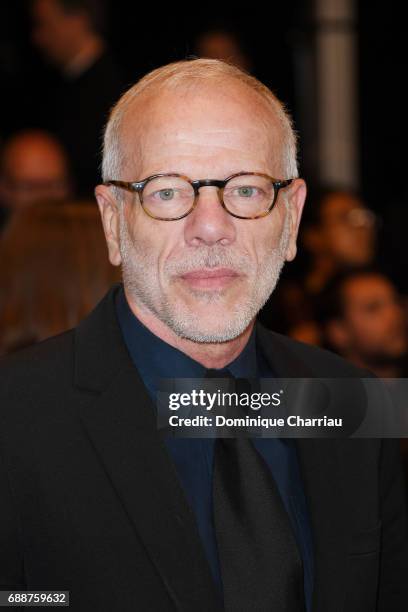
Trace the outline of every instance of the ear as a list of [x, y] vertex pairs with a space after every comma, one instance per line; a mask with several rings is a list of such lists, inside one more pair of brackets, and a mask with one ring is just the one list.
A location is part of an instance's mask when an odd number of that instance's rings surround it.
[[104, 231], [108, 249], [109, 259], [113, 266], [118, 266], [122, 263], [119, 246], [120, 242], [119, 230], [120, 226], [119, 221], [119, 211], [118, 204], [109, 187], [104, 185], [98, 185], [95, 189], [95, 195], [101, 216]]
[[300, 221], [306, 197], [306, 185], [303, 179], [298, 179], [294, 180], [289, 189], [288, 204], [288, 214], [290, 215], [291, 225], [290, 236], [288, 246], [286, 253], [286, 260], [291, 261], [296, 257], [297, 247], [296, 245]]

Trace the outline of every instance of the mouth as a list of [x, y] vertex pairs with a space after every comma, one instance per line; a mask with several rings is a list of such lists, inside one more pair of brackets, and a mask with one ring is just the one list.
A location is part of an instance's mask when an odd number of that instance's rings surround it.
[[215, 269], [203, 269], [189, 272], [180, 276], [179, 278], [192, 288], [197, 289], [222, 289], [233, 283], [240, 276], [236, 271], [229, 268], [219, 268]]

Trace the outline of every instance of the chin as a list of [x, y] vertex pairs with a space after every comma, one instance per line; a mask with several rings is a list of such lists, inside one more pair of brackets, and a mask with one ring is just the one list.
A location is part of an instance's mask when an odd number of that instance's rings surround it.
[[[248, 326], [253, 318], [247, 308], [241, 308], [235, 304], [234, 307], [229, 308], [224, 306], [204, 306], [201, 304], [197, 307], [186, 307], [185, 305], [173, 308], [165, 314], [164, 322], [180, 337], [199, 343], [220, 343], [230, 341], [240, 336]], [[208, 313], [209, 309], [211, 309], [211, 314]]]
[[240, 336], [244, 331], [239, 328], [233, 329], [229, 327], [227, 328], [217, 328], [211, 329], [207, 327], [206, 328], [202, 327], [193, 329], [182, 327], [175, 330], [181, 338], [187, 339], [198, 344], [219, 344], [231, 341]]

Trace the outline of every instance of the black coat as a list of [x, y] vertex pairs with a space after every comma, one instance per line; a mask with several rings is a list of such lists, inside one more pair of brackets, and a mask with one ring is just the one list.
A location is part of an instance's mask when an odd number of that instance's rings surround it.
[[[155, 611], [211, 612], [219, 610], [216, 591], [193, 516], [173, 464], [157, 431], [152, 402], [126, 349], [116, 317], [113, 287], [98, 307], [76, 328], [2, 360], [0, 375], [0, 588], [70, 590], [70, 611], [120, 612]], [[314, 612], [389, 612], [407, 610], [408, 557], [406, 511], [397, 444], [395, 440], [365, 439], [300, 439], [296, 441], [311, 519], [315, 556]], [[258, 336], [272, 368], [280, 376], [355, 377], [355, 368], [330, 353], [296, 342], [260, 327]]]

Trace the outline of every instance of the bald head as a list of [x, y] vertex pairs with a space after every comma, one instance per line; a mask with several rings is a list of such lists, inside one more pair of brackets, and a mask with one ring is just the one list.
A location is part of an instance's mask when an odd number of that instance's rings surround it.
[[[282, 156], [283, 140], [282, 130], [276, 117], [271, 114], [264, 101], [246, 86], [238, 82], [232, 82], [228, 87], [228, 92], [222, 92], [216, 84], [200, 85], [189, 89], [164, 91], [161, 96], [143, 94], [127, 112], [122, 124], [121, 137], [122, 164], [120, 177], [130, 181], [155, 173], [170, 171], [185, 173], [194, 158], [198, 167], [206, 167], [213, 159], [217, 167], [211, 167], [212, 175], [224, 177], [231, 173], [243, 171], [249, 168], [260, 171], [267, 168], [270, 174], [277, 177], [285, 177], [286, 169]], [[264, 152], [261, 167], [254, 168], [254, 160], [260, 151]], [[240, 165], [231, 165], [231, 158], [239, 152]], [[168, 159], [168, 148], [172, 146], [172, 159]]]
[[1, 155], [0, 176], [0, 194], [3, 205], [12, 210], [23, 208], [41, 200], [59, 200], [66, 199], [69, 195], [69, 184], [67, 159], [61, 145], [50, 135], [44, 132], [32, 130], [20, 133], [11, 138], [4, 147]]
[[[129, 151], [135, 156], [140, 148], [139, 137], [145, 129], [146, 125], [166, 116], [172, 118], [176, 113], [185, 117], [192, 104], [201, 106], [203, 125], [207, 122], [209, 112], [214, 115], [217, 111], [230, 112], [233, 130], [238, 132], [241, 118], [245, 115], [245, 121], [256, 124], [259, 131], [264, 133], [263, 137], [270, 138], [274, 150], [272, 162], [279, 158], [280, 174], [284, 177], [298, 177], [296, 155], [296, 137], [292, 128], [291, 121], [283, 106], [270, 90], [256, 79], [237, 67], [218, 60], [204, 59], [176, 62], [152, 71], [125, 93], [114, 108], [109, 119], [105, 133], [104, 145], [103, 178], [107, 180], [120, 177], [127, 163], [134, 163], [134, 159], [129, 159]], [[224, 118], [220, 112], [220, 125]]]

